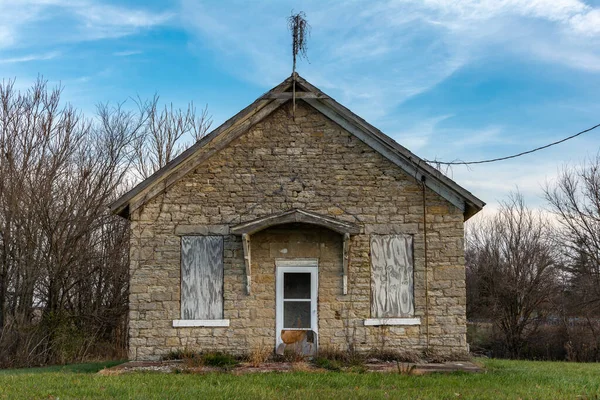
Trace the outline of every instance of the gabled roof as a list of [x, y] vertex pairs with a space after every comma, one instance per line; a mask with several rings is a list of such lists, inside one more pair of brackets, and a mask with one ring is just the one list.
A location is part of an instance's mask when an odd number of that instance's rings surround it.
[[296, 73], [288, 78], [190, 147], [162, 168], [111, 204], [110, 208], [113, 213], [126, 217], [136, 209], [168, 188], [203, 162], [226, 146], [288, 101], [292, 100], [294, 95], [291, 91], [295, 80], [296, 87], [295, 98], [308, 104], [351, 133], [416, 179], [460, 209], [466, 220], [482, 209], [485, 203], [423, 160], [308, 82]]

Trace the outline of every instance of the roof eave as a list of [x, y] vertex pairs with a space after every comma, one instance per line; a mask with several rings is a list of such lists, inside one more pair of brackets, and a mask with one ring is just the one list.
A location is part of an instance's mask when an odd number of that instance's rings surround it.
[[[363, 139], [370, 141], [377, 146], [376, 150], [389, 159], [395, 157], [399, 166], [405, 169], [414, 170], [416, 179], [423, 180], [432, 188], [436, 188], [445, 193], [450, 202], [462, 210], [465, 221], [478, 212], [484, 207], [485, 203], [465, 189], [385, 134], [345, 107], [327, 95], [295, 73], [266, 93], [186, 150], [180, 155], [122, 196], [110, 205], [110, 211], [125, 218], [129, 217], [131, 212], [150, 198], [152, 193], [151, 187], [155, 187], [158, 182], [164, 181], [164, 187], [170, 186], [168, 180], [172, 172], [177, 169], [176, 177], [181, 172], [178, 168], [193, 155], [223, 133], [235, 129], [237, 123], [245, 129], [239, 132], [247, 131], [252, 125], [245, 124], [252, 115], [256, 116], [259, 110], [268, 106], [274, 109], [293, 97], [303, 100], [320, 111], [330, 111], [328, 115], [340, 115], [342, 123], [355, 128], [362, 132]], [[297, 91], [294, 95], [288, 92], [295, 79]], [[263, 118], [269, 113], [263, 113]], [[272, 101], [277, 104], [271, 106]]]

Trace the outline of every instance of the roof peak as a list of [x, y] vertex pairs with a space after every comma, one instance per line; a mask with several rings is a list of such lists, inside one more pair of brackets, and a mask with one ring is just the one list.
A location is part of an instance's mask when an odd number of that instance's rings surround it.
[[[302, 100], [371, 147], [425, 186], [437, 193], [462, 211], [466, 220], [480, 210], [486, 204], [423, 160], [344, 106], [337, 102], [297, 73], [293, 72], [290, 76], [186, 150], [166, 165], [110, 205], [111, 211], [120, 215], [125, 216], [165, 190], [211, 156], [225, 147], [235, 139], [290, 100]], [[287, 91], [296, 83], [296, 92]]]

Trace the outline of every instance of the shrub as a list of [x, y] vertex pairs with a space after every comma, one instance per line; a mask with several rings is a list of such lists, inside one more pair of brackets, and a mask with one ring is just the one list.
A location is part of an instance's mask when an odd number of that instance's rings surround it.
[[236, 357], [226, 353], [220, 352], [209, 352], [201, 355], [203, 365], [222, 368], [227, 369], [232, 368], [238, 365], [239, 361]]
[[338, 360], [334, 360], [324, 357], [317, 357], [313, 359], [313, 363], [316, 367], [326, 369], [332, 371], [341, 371], [343, 366], [342, 362]]
[[352, 370], [355, 372], [363, 372], [365, 369], [364, 365], [365, 357], [356, 352], [352, 351], [342, 351], [326, 348], [319, 350], [317, 355], [313, 360], [313, 364], [318, 367], [334, 371], [347, 370]]
[[403, 362], [414, 363], [418, 362], [422, 360], [421, 354], [415, 351], [402, 350], [402, 351], [390, 349], [374, 349], [368, 353], [368, 358], [375, 359], [380, 361], [395, 362]]
[[[535, 334], [525, 341], [516, 358], [537, 360], [558, 360], [584, 362], [595, 362], [600, 361], [600, 345], [599, 340], [596, 336], [600, 328], [600, 322], [572, 318], [565, 323], [546, 323], [540, 324]], [[474, 353], [499, 358], [515, 358], [509, 352], [503, 338], [491, 324], [478, 322], [479, 323], [469, 323], [468, 340]]]

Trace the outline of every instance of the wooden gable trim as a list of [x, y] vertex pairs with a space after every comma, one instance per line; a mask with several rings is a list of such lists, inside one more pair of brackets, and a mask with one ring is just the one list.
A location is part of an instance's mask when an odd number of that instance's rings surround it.
[[447, 200], [461, 210], [465, 221], [484, 207], [485, 203], [479, 199], [411, 152], [318, 89], [295, 73], [216, 129], [185, 151], [179, 156], [110, 205], [110, 211], [126, 218], [139, 207], [165, 190], [210, 157], [222, 149], [293, 97], [291, 91], [292, 82], [296, 81], [296, 99], [307, 103], [347, 130], [419, 181], [425, 182], [427, 187]]
[[290, 100], [294, 98], [299, 99], [306, 99], [308, 98], [313, 99], [317, 98], [318, 99], [329, 99], [329, 96], [322, 93], [304, 92], [296, 92], [295, 94], [291, 92], [283, 92], [281, 93], [270, 93], [263, 95], [263, 98], [270, 99], [288, 99]]
[[323, 215], [298, 209], [293, 209], [280, 213], [270, 215], [250, 221], [231, 227], [230, 233], [240, 235], [246, 234], [250, 235], [273, 226], [290, 223], [303, 223], [321, 226], [330, 229], [343, 235], [346, 234], [355, 235], [360, 233], [360, 226], [353, 223], [340, 221]]

